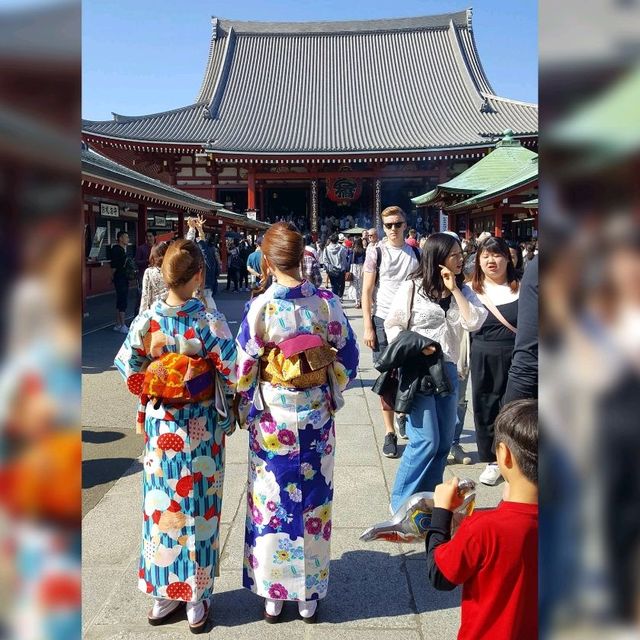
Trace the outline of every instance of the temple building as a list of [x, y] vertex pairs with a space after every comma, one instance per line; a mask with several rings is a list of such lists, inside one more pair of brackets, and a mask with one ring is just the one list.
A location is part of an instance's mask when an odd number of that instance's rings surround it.
[[343, 227], [351, 223], [366, 226], [376, 223], [381, 209], [395, 203], [407, 211], [411, 223], [426, 231], [438, 230], [439, 214], [437, 207], [417, 208], [410, 200], [459, 174], [488, 153], [508, 128], [523, 147], [537, 150], [538, 106], [497, 96], [483, 70], [474, 39], [471, 9], [454, 13], [423, 17], [361, 21], [287, 23], [234, 21], [212, 17], [211, 41], [203, 81], [193, 103], [165, 112], [136, 116], [114, 115], [111, 121], [83, 121], [83, 139], [89, 146], [117, 162], [193, 194], [222, 204], [228, 209], [272, 222], [282, 218], [293, 220], [301, 227], [317, 234], [331, 217]]

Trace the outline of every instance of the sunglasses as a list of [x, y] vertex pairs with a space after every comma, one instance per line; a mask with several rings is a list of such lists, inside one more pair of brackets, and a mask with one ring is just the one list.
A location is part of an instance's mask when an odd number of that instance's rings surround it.
[[393, 228], [395, 229], [399, 229], [406, 223], [402, 222], [396, 222], [394, 223], [384, 223], [384, 227], [389, 230]]

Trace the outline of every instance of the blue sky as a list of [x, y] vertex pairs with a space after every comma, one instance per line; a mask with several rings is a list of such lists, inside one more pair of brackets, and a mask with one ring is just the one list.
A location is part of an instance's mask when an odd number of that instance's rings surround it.
[[537, 0], [478, 0], [474, 5], [465, 1], [371, 0], [241, 0], [83, 0], [83, 118], [99, 120], [110, 119], [112, 111], [126, 115], [138, 115], [162, 111], [191, 104], [199, 89], [207, 57], [211, 30], [210, 19], [212, 15], [226, 19], [277, 21], [344, 20], [418, 16], [454, 11], [473, 6], [473, 25], [476, 41], [485, 70], [496, 92], [505, 97], [537, 103], [538, 5]]

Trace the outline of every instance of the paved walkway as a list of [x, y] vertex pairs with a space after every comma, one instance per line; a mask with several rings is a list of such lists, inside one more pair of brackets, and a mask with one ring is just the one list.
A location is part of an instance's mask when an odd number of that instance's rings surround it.
[[[281, 624], [268, 626], [261, 618], [262, 600], [241, 587], [245, 507], [247, 433], [238, 430], [228, 441], [221, 533], [221, 576], [215, 580], [215, 593], [208, 631], [203, 637], [217, 638], [306, 639], [322, 638], [362, 640], [423, 639], [454, 640], [459, 620], [460, 589], [450, 593], [436, 592], [426, 582], [423, 545], [404, 545], [384, 542], [364, 543], [357, 538], [370, 525], [387, 517], [390, 491], [399, 460], [383, 458], [380, 451], [383, 434], [379, 398], [369, 390], [376, 377], [369, 349], [362, 349], [359, 377], [346, 393], [346, 405], [336, 419], [337, 441], [330, 592], [321, 605], [318, 625], [307, 625], [298, 619], [296, 606], [288, 604]], [[140, 538], [141, 466], [136, 460], [123, 476], [107, 485], [99, 499], [92, 500], [83, 521], [83, 624], [85, 637], [92, 640], [153, 638], [174, 639], [191, 637], [184, 615], [168, 625], [151, 629], [145, 619], [151, 600], [137, 589], [137, 568]], [[134, 398], [127, 396], [118, 374], [107, 364], [117, 348], [117, 335], [107, 330], [87, 336], [83, 379], [85, 383], [84, 426], [93, 433], [133, 428]], [[221, 295], [218, 301], [220, 309], [237, 323], [243, 300], [237, 295]], [[501, 485], [491, 488], [479, 485], [478, 507], [495, 506], [502, 492]], [[476, 464], [469, 466], [449, 466], [447, 471], [477, 479], [484, 465]], [[360, 310], [346, 308], [358, 336], [364, 334]], [[468, 413], [463, 441], [468, 449], [474, 451], [471, 417]], [[93, 442], [93, 447], [103, 447], [107, 459], [110, 450], [107, 437], [104, 444]], [[91, 487], [101, 486], [102, 480], [85, 479]]]

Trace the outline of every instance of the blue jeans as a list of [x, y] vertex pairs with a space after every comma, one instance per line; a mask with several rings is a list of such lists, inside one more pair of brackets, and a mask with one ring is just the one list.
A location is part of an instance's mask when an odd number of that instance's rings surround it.
[[466, 399], [466, 394], [469, 377], [468, 373], [462, 380], [457, 376], [458, 384], [458, 392], [457, 415], [456, 425], [454, 433], [453, 444], [459, 444], [462, 431], [468, 403]]
[[458, 382], [456, 365], [452, 363], [445, 363], [445, 369], [453, 388], [452, 393], [445, 396], [419, 394], [415, 396], [411, 411], [407, 418], [406, 430], [409, 440], [402, 456], [395, 480], [391, 498], [391, 505], [394, 512], [413, 494], [424, 491], [433, 491], [436, 485], [442, 482], [448, 454], [452, 444], [456, 422], [456, 410], [458, 399]]

